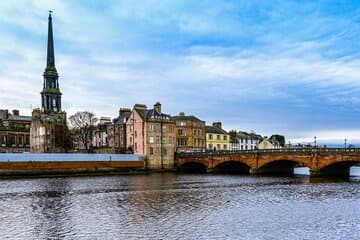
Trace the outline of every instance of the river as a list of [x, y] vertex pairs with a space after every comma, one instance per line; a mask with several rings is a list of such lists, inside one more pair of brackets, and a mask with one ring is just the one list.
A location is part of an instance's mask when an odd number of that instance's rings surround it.
[[311, 179], [307, 176], [283, 177], [258, 177], [231, 175], [189, 174], [178, 174], [174, 173], [122, 176], [73, 177], [0, 180], [0, 239], [248, 239], [252, 240], [265, 239], [360, 239], [360, 167], [354, 167], [351, 172], [353, 176], [347, 179]]

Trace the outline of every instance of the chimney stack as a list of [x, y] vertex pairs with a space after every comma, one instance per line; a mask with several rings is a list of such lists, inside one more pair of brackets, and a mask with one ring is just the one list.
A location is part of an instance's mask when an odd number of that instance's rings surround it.
[[120, 108], [119, 111], [119, 116], [120, 116], [127, 112], [131, 112], [131, 110], [127, 108]]
[[179, 115], [180, 116], [185, 116], [185, 113], [184, 112], [180, 112]]
[[161, 106], [160, 102], [156, 102], [156, 104], [154, 106], [155, 111], [157, 111], [160, 115], [161, 113]]
[[219, 129], [222, 129], [222, 123], [220, 122], [213, 122], [213, 127], [215, 127]]
[[14, 109], [12, 112], [14, 116], [19, 116], [19, 110]]

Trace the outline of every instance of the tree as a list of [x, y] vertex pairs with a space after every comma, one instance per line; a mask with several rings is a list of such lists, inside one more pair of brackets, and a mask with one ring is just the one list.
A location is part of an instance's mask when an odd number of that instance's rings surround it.
[[235, 130], [231, 130], [229, 131], [230, 141], [232, 143], [237, 143], [237, 131]]
[[96, 124], [98, 120], [94, 114], [90, 112], [84, 111], [80, 112], [78, 112], [73, 115], [69, 118], [71, 125], [73, 128], [73, 136], [74, 140], [82, 143], [87, 151], [90, 152], [93, 150], [92, 147], [92, 136], [95, 125]]
[[285, 137], [283, 135], [275, 134], [270, 137], [271, 138], [276, 139], [279, 143], [281, 147], [284, 147], [285, 145]]

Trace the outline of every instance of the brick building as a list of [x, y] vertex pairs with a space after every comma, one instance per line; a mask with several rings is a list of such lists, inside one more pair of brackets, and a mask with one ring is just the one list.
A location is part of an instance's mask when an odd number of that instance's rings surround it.
[[147, 109], [146, 105], [140, 104], [135, 104], [131, 113], [126, 122], [126, 142], [127, 148], [132, 149], [134, 153], [146, 155], [148, 167], [152, 169], [159, 169], [174, 168], [174, 154], [176, 142], [175, 121], [171, 119], [170, 115], [162, 112], [161, 105], [158, 101], [152, 109]]

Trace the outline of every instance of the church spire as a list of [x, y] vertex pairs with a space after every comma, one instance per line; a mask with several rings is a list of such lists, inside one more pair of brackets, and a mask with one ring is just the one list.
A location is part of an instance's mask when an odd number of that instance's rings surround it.
[[59, 86], [58, 75], [55, 65], [54, 42], [53, 38], [52, 19], [51, 15], [52, 11], [49, 11], [48, 24], [48, 31], [47, 54], [47, 62], [45, 70], [43, 75], [44, 77], [43, 89], [41, 93], [42, 99], [42, 109], [46, 112], [57, 112], [61, 111], [61, 94]]
[[48, 33], [47, 52], [47, 63], [44, 75], [53, 75], [57, 76], [57, 71], [55, 67], [55, 63], [54, 44], [53, 38], [52, 19], [52, 11], [49, 11], [48, 24]]

